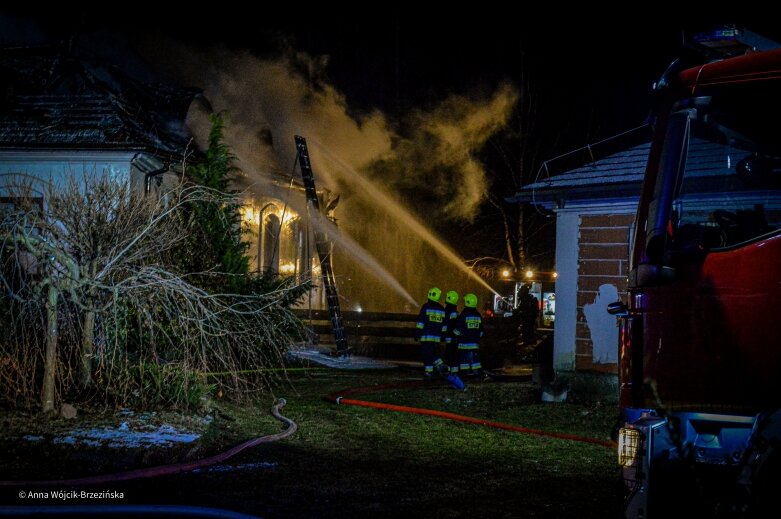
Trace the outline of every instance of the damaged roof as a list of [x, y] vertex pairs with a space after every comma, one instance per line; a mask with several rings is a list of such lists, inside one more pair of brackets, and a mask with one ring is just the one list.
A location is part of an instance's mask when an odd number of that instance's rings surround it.
[[43, 148], [116, 149], [142, 150], [158, 155], [180, 158], [191, 138], [184, 123], [189, 105], [200, 92], [167, 84], [138, 81], [115, 66], [98, 64], [64, 53], [57, 47], [4, 49], [0, 52], [0, 148], [13, 149]]

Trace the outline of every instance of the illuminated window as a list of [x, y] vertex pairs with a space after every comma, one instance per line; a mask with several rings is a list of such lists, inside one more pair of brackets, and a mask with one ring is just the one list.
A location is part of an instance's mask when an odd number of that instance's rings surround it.
[[263, 258], [262, 267], [265, 272], [274, 273], [279, 273], [279, 246], [278, 242], [280, 231], [280, 219], [274, 214], [268, 214], [264, 220], [263, 239]]

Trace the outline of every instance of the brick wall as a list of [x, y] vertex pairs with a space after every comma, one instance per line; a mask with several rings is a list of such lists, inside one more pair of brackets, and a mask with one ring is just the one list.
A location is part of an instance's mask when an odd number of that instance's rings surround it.
[[579, 248], [577, 302], [576, 347], [576, 370], [581, 371], [596, 371], [608, 373], [617, 373], [617, 364], [594, 364], [591, 335], [583, 310], [583, 306], [594, 303], [601, 285], [608, 284], [617, 286], [619, 297], [626, 302], [627, 281], [629, 257], [629, 239], [630, 227], [634, 219], [634, 214], [622, 214], [620, 215], [583, 215], [580, 219], [578, 244]]

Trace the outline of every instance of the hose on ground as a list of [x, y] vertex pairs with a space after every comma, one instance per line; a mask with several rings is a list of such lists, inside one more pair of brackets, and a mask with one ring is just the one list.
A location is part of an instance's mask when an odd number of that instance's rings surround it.
[[346, 398], [343, 395], [373, 392], [389, 389], [418, 387], [427, 383], [423, 382], [413, 382], [405, 384], [393, 384], [352, 388], [329, 395], [327, 400], [340, 405], [349, 405], [429, 416], [490, 427], [509, 431], [533, 435], [550, 437], [567, 440], [599, 445], [610, 448], [615, 448], [615, 443], [611, 441], [581, 436], [514, 425], [447, 412], [421, 408]]
[[34, 486], [69, 485], [78, 486], [100, 484], [183, 473], [211, 466], [225, 461], [245, 450], [260, 444], [274, 442], [289, 437], [297, 431], [298, 426], [294, 421], [282, 415], [280, 411], [286, 404], [286, 400], [281, 398], [271, 407], [271, 415], [288, 426], [285, 430], [277, 433], [256, 438], [247, 441], [219, 454], [199, 460], [133, 470], [122, 472], [79, 478], [55, 480], [0, 481], [0, 486]]

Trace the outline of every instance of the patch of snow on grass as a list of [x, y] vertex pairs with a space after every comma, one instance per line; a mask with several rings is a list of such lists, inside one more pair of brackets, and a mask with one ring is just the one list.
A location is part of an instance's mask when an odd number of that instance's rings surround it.
[[164, 424], [156, 429], [150, 426], [145, 426], [144, 430], [132, 430], [127, 422], [123, 422], [116, 428], [107, 427], [75, 430], [66, 435], [54, 437], [53, 443], [77, 444], [100, 447], [105, 446], [111, 448], [135, 448], [166, 447], [176, 443], [190, 443], [198, 439], [201, 435], [185, 431], [177, 431], [173, 426]]

